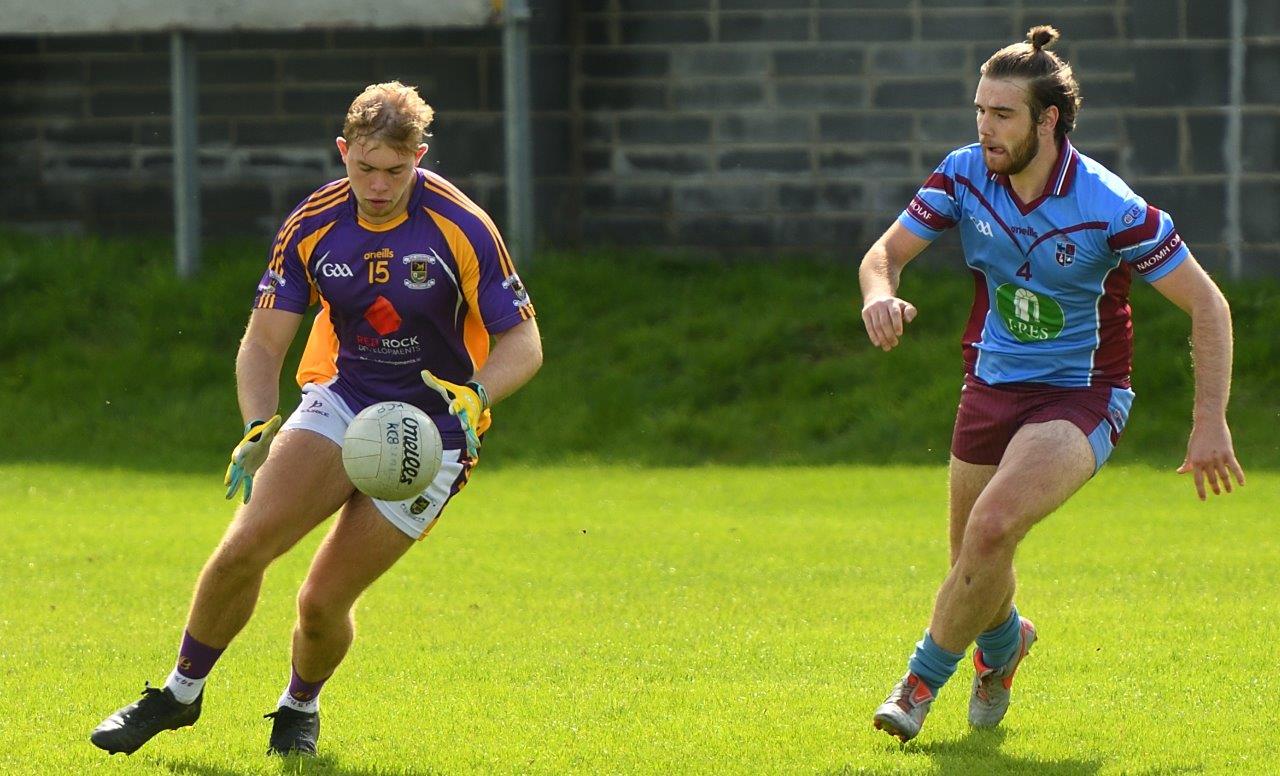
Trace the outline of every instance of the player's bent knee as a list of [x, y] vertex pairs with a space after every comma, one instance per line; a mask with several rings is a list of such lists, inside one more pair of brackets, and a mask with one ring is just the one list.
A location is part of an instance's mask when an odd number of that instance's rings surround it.
[[325, 632], [336, 624], [345, 622], [350, 616], [351, 602], [345, 599], [338, 600], [333, 596], [325, 593], [322, 589], [304, 584], [298, 595], [297, 602], [298, 622], [305, 635], [315, 635]]
[[974, 512], [967, 525], [961, 552], [982, 557], [988, 557], [1011, 554], [1026, 533], [1019, 521], [997, 512]]
[[208, 563], [208, 568], [221, 577], [234, 579], [255, 577], [262, 574], [278, 554], [264, 549], [262, 545], [247, 541], [229, 540], [221, 543]]

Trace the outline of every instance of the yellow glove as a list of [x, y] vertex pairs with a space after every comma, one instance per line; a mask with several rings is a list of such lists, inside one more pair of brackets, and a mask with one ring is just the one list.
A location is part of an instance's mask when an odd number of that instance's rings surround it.
[[422, 370], [421, 376], [425, 384], [440, 395], [446, 403], [450, 414], [458, 417], [466, 437], [467, 450], [470, 457], [476, 457], [480, 444], [477, 430], [483, 421], [484, 413], [488, 408], [488, 398], [483, 386], [476, 382], [460, 385], [437, 378], [428, 370]]
[[266, 459], [269, 451], [270, 444], [282, 425], [282, 419], [278, 414], [266, 421], [256, 420], [247, 424], [244, 435], [231, 454], [231, 459], [224, 478], [224, 483], [227, 487], [226, 498], [231, 500], [243, 482], [243, 503], [248, 503], [251, 497], [254, 474]]

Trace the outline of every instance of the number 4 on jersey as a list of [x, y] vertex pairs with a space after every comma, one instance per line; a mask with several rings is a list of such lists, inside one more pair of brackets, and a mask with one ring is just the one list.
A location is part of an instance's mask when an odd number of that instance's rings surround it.
[[1014, 273], [1018, 276], [1023, 278], [1028, 281], [1032, 280], [1031, 266], [1030, 261], [1027, 261]]

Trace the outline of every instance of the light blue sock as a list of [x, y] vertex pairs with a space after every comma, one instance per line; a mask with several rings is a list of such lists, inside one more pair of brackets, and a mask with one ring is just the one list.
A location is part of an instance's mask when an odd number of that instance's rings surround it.
[[1020, 617], [1015, 605], [1008, 619], [1002, 624], [979, 635], [976, 640], [977, 646], [982, 652], [983, 663], [990, 668], [999, 668], [1005, 665], [1013, 658], [1020, 646]]
[[920, 677], [936, 695], [940, 689], [956, 670], [959, 662], [964, 657], [963, 653], [955, 653], [947, 651], [936, 644], [927, 630], [921, 640], [917, 643], [916, 648], [908, 664], [909, 671]]

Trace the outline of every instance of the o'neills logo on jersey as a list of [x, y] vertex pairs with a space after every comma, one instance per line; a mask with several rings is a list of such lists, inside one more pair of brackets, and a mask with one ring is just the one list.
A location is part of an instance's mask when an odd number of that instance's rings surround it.
[[402, 419], [403, 431], [403, 449], [399, 481], [405, 484], [412, 484], [417, 477], [421, 466], [419, 451], [419, 424], [412, 416], [407, 415]]
[[1161, 246], [1142, 258], [1135, 262], [1135, 268], [1139, 274], [1148, 274], [1160, 266], [1182, 246], [1182, 239], [1178, 233], [1174, 232]]
[[392, 259], [396, 256], [390, 248], [385, 247], [375, 251], [367, 252], [362, 255], [365, 260]]

